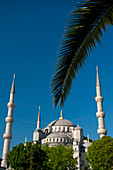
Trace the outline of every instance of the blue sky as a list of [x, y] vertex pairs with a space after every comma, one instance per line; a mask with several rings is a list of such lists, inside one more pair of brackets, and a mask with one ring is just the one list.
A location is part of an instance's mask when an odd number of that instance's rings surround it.
[[[13, 137], [11, 143], [11, 148], [21, 142], [24, 143], [25, 137], [27, 137], [28, 141], [32, 141], [33, 133], [36, 127], [36, 123], [38, 114], [38, 107], [41, 106], [41, 128], [43, 128], [53, 120], [59, 118], [60, 112], [60, 107], [54, 108], [53, 107], [50, 85], [51, 77], [53, 75], [56, 61], [58, 48], [64, 32], [66, 23], [71, 10], [73, 9], [73, 5], [80, 1], [74, 0], [41, 0], [43, 1], [31, 0], [5, 0], [0, 2], [0, 68], [0, 77], [1, 81], [0, 86], [0, 158], [2, 156], [3, 142], [3, 134], [5, 131], [5, 118], [7, 115], [7, 104], [9, 97], [12, 82], [13, 74], [16, 73], [16, 88], [15, 101], [16, 105], [14, 111], [14, 122], [12, 128]], [[113, 130], [112, 126], [113, 118], [113, 56], [113, 27], [109, 26], [104, 34], [102, 42], [102, 46], [98, 44], [96, 49], [91, 53], [73, 83], [71, 91], [63, 108], [63, 117], [71, 121], [76, 125], [79, 124], [83, 128], [85, 137], [88, 133], [91, 139], [98, 139], [97, 129], [98, 127], [98, 121], [96, 115], [96, 103], [94, 97], [96, 94], [96, 65], [99, 65], [99, 72], [102, 90], [102, 94], [104, 98], [103, 107], [106, 115], [105, 120], [105, 125], [108, 131], [108, 135], [113, 136]]]

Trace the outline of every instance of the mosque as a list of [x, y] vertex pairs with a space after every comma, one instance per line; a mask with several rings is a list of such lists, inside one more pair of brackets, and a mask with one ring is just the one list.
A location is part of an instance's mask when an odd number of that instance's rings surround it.
[[[40, 110], [40, 106], [39, 109], [37, 124], [37, 127], [34, 132], [33, 135], [33, 142], [34, 144], [39, 143], [37, 144], [45, 145], [47, 142], [50, 147], [55, 145], [59, 145], [61, 144], [64, 146], [68, 145], [71, 147], [73, 147], [73, 157], [78, 159], [78, 169], [80, 170], [82, 166], [87, 165], [87, 163], [85, 159], [85, 157], [87, 153], [88, 148], [91, 144], [92, 140], [88, 138], [90, 137], [88, 136], [86, 137], [84, 136], [82, 127], [79, 126], [79, 124], [76, 126], [70, 121], [63, 118], [62, 111], [61, 109], [61, 111], [59, 119], [52, 121], [48, 126], [43, 129], [40, 129], [41, 119]], [[12, 132], [11, 134], [12, 124], [14, 120], [13, 115], [13, 110], [15, 106], [14, 102], [15, 88], [15, 76], [14, 76], [11, 90], [10, 95], [10, 99], [8, 105], [8, 115], [5, 120], [6, 122], [6, 130], [3, 136], [4, 140], [3, 154], [2, 157], [1, 167], [3, 167], [7, 168], [7, 154], [9, 153], [10, 147], [10, 142], [12, 138]], [[101, 87], [99, 79], [98, 71], [98, 67], [97, 69], [97, 73], [96, 88], [97, 95], [95, 98], [95, 99], [97, 103], [97, 111], [96, 115], [98, 119], [98, 129], [97, 131], [100, 137], [101, 138], [107, 134], [107, 129], [106, 131], [104, 121], [105, 113], [103, 112], [103, 108], [102, 101], [103, 103], [103, 98], [101, 95]]]
[[90, 137], [84, 137], [83, 133], [83, 129], [79, 125], [77, 126], [76, 126], [70, 121], [63, 118], [62, 114], [62, 110], [61, 109], [61, 114], [59, 119], [53, 121], [46, 127], [42, 130], [41, 128], [40, 130], [40, 108], [39, 106], [39, 111], [37, 123], [37, 127], [33, 134], [33, 141], [34, 143], [38, 143], [42, 145], [48, 144], [50, 147], [55, 145], [59, 145], [61, 144], [64, 146], [68, 145], [71, 147], [73, 147], [73, 155], [74, 159], [76, 156], [78, 159], [78, 167], [82, 167], [83, 165], [87, 165], [87, 161], [86, 163], [84, 156], [85, 157], [87, 152], [87, 148], [91, 145], [92, 140], [88, 138]]

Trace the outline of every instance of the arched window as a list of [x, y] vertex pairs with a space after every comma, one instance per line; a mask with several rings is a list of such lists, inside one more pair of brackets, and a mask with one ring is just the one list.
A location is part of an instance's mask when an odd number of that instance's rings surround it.
[[69, 132], [69, 127], [67, 127], [67, 132]]
[[46, 128], [45, 133], [48, 133], [48, 129], [47, 130]]

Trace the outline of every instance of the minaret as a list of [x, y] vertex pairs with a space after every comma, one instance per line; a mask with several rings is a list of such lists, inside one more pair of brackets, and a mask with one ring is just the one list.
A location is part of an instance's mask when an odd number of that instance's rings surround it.
[[107, 129], [106, 131], [104, 121], [105, 113], [103, 111], [103, 107], [102, 103], [103, 101], [103, 97], [101, 95], [101, 87], [99, 77], [98, 71], [98, 67], [96, 67], [97, 73], [97, 78], [96, 87], [97, 97], [96, 95], [95, 99], [97, 103], [97, 111], [96, 115], [98, 119], [98, 130], [97, 131], [100, 137], [101, 138], [107, 134]]
[[38, 118], [37, 123], [37, 127], [34, 132], [33, 135], [33, 140], [34, 144], [38, 143], [41, 144], [41, 139], [42, 139], [44, 134], [43, 133], [43, 132], [40, 128], [41, 121], [40, 110], [40, 105], [39, 107]]
[[5, 120], [6, 122], [6, 130], [3, 136], [4, 140], [4, 144], [2, 158], [1, 167], [3, 167], [7, 168], [7, 155], [9, 152], [10, 146], [10, 142], [12, 138], [12, 132], [11, 134], [12, 128], [12, 124], [14, 120], [13, 115], [13, 110], [15, 106], [14, 100], [15, 90], [15, 74], [14, 74], [12, 86], [11, 90], [10, 95], [9, 103], [7, 104], [8, 110], [8, 115]]
[[41, 120], [40, 115], [40, 105], [39, 108], [38, 116], [37, 125], [37, 129], [40, 129], [40, 124]]

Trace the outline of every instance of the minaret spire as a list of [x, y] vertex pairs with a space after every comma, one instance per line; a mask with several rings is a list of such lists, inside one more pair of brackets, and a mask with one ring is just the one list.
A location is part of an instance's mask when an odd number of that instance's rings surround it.
[[15, 95], [15, 75], [14, 73], [13, 79], [12, 88], [11, 89], [11, 93], [14, 93]]
[[38, 117], [37, 124], [37, 129], [40, 129], [41, 118], [40, 117], [40, 105], [39, 107]]
[[98, 66], [96, 66], [97, 75], [96, 86], [97, 96], [101, 96], [101, 87], [99, 77], [98, 70]]
[[97, 103], [97, 111], [96, 115], [98, 118], [98, 130], [97, 131], [100, 137], [101, 138], [107, 134], [107, 129], [106, 131], [104, 121], [105, 113], [103, 111], [103, 107], [102, 103], [103, 101], [103, 97], [101, 95], [101, 87], [99, 77], [98, 71], [98, 67], [96, 67], [97, 72], [97, 76], [96, 89], [97, 97], [96, 95], [95, 99]]
[[87, 138], [88, 144], [89, 142], [89, 135], [88, 133]]
[[13, 115], [13, 110], [15, 106], [14, 100], [15, 90], [15, 75], [14, 73], [13, 81], [11, 89], [9, 103], [7, 104], [8, 110], [8, 114], [5, 120], [6, 122], [6, 130], [3, 136], [4, 140], [4, 144], [2, 158], [1, 167], [3, 167], [7, 168], [7, 155], [9, 152], [10, 146], [10, 142], [12, 138], [12, 132], [11, 134], [12, 128], [12, 124], [14, 120]]

